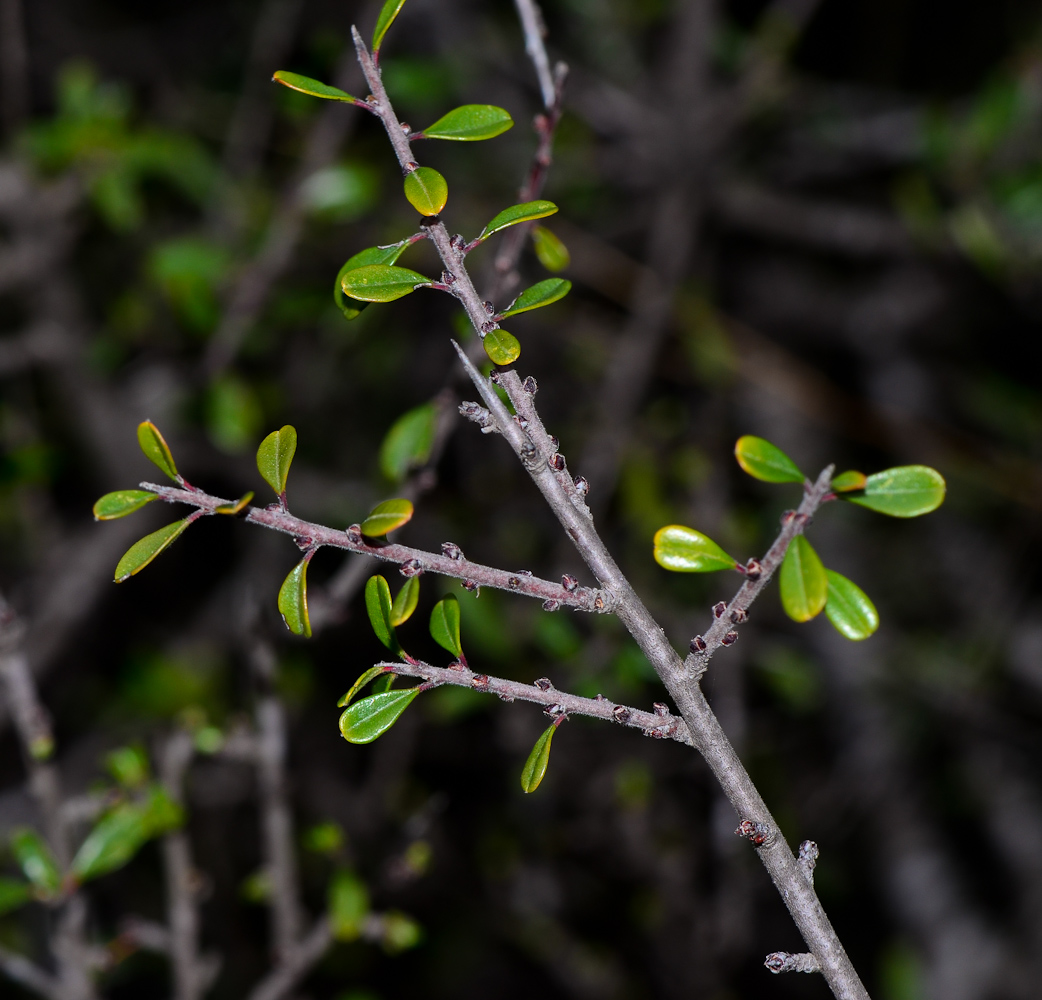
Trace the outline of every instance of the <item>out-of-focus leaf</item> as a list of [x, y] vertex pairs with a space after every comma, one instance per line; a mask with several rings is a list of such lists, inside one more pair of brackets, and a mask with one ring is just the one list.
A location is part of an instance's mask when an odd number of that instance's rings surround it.
[[428, 287], [432, 282], [423, 275], [409, 269], [386, 265], [368, 265], [345, 272], [341, 280], [341, 288], [347, 296], [365, 302], [390, 302], [409, 294], [419, 287]]
[[392, 621], [392, 603], [389, 587], [385, 578], [380, 575], [375, 575], [368, 580], [365, 590], [365, 600], [367, 611], [371, 624], [378, 639], [393, 652], [400, 653], [401, 647], [397, 640]]
[[117, 564], [114, 576], [115, 581], [120, 583], [139, 572], [175, 541], [190, 523], [187, 518], [168, 525], [146, 536], [134, 543]]
[[350, 271], [373, 265], [393, 265], [410, 244], [409, 239], [387, 246], [368, 248], [350, 257], [339, 270], [334, 285], [334, 301], [349, 321], [357, 318], [369, 303], [363, 302], [359, 304], [358, 300], [350, 300], [344, 295], [343, 282], [344, 276]]
[[538, 260], [547, 270], [556, 273], [566, 269], [570, 263], [570, 254], [564, 243], [549, 229], [543, 226], [535, 226], [532, 230], [532, 237], [534, 249]]
[[738, 439], [735, 448], [735, 456], [742, 469], [751, 476], [763, 481], [775, 483], [795, 482], [803, 484], [805, 477], [789, 456], [765, 439], [751, 435], [746, 435]]
[[138, 438], [141, 449], [146, 456], [151, 461], [173, 480], [179, 482], [180, 478], [170, 450], [158, 428], [150, 421], [146, 420], [138, 425]]
[[436, 642], [451, 653], [458, 659], [462, 657], [462, 651], [460, 635], [460, 614], [459, 603], [455, 595], [450, 594], [435, 604], [431, 613], [429, 625], [430, 633]]
[[521, 351], [520, 343], [513, 335], [502, 329], [493, 329], [486, 334], [483, 340], [483, 345], [487, 355], [496, 365], [502, 366], [511, 364], [519, 358]]
[[419, 167], [404, 177], [404, 190], [407, 200], [420, 214], [430, 217], [437, 216], [443, 209], [448, 199], [448, 189], [446, 180], [439, 172], [429, 167]]
[[422, 929], [416, 921], [401, 912], [395, 911], [390, 911], [384, 914], [383, 923], [383, 937], [382, 944], [385, 951], [389, 954], [393, 955], [412, 948], [421, 942], [423, 935]]
[[395, 19], [406, 0], [385, 0], [376, 22], [371, 46], [375, 54], [379, 51], [385, 34]]
[[370, 743], [388, 730], [393, 725], [419, 692], [419, 687], [412, 688], [371, 695], [351, 704], [340, 717], [340, 730], [344, 738], [350, 742], [358, 744]]
[[381, 470], [386, 477], [396, 482], [402, 481], [411, 467], [420, 466], [427, 462], [433, 442], [438, 412], [434, 403], [427, 403], [403, 413], [390, 428], [380, 448], [379, 461]]
[[12, 911], [23, 905], [32, 898], [31, 889], [29, 884], [21, 881], [5, 877], [0, 877], [0, 916]]
[[138, 490], [122, 490], [105, 494], [94, 504], [93, 513], [96, 520], [107, 520], [120, 518], [138, 510], [156, 498], [157, 494], [148, 491]]
[[311, 851], [333, 857], [342, 851], [346, 842], [346, 837], [341, 826], [334, 822], [324, 822], [310, 827], [305, 833], [303, 838], [304, 846]]
[[294, 90], [316, 97], [353, 103], [358, 99], [340, 89], [297, 73], [281, 70], [274, 73], [272, 80]]
[[654, 559], [664, 568], [678, 572], [710, 572], [737, 568], [738, 562], [723, 550], [719, 545], [697, 530], [678, 525], [670, 525], [659, 529], [654, 536]]
[[262, 477], [280, 498], [286, 490], [288, 476], [297, 446], [297, 432], [293, 426], [285, 425], [279, 430], [271, 433], [265, 437], [258, 448], [256, 457], [257, 467]]
[[449, 112], [422, 132], [423, 138], [462, 141], [472, 141], [490, 139], [513, 127], [513, 121], [509, 113], [500, 107], [489, 105], [472, 104], [458, 107]]
[[808, 621], [820, 613], [826, 605], [828, 594], [828, 580], [824, 566], [813, 548], [803, 535], [797, 535], [790, 544], [780, 570], [779, 581], [782, 605], [789, 617], [798, 622]]
[[74, 857], [71, 868], [79, 881], [87, 881], [117, 869], [125, 865], [148, 839], [149, 829], [144, 810], [136, 803], [124, 803], [106, 814], [93, 828]]
[[206, 334], [214, 328], [220, 316], [219, 289], [233, 264], [228, 249], [215, 242], [191, 237], [182, 237], [155, 244], [149, 252], [148, 271], [181, 322], [192, 331], [199, 334]]
[[305, 180], [299, 191], [299, 202], [316, 216], [327, 221], [348, 222], [357, 218], [377, 203], [379, 192], [379, 175], [370, 165], [359, 163], [341, 163], [318, 170]]
[[855, 641], [866, 639], [877, 630], [879, 623], [878, 613], [873, 603], [861, 589], [847, 578], [831, 570], [826, 570], [828, 585], [828, 595], [825, 610], [828, 619], [839, 632], [849, 639]]
[[396, 596], [392, 605], [390, 619], [392, 627], [398, 627], [408, 620], [415, 610], [418, 603], [420, 587], [418, 575], [408, 578]]
[[830, 486], [832, 491], [838, 493], [847, 492], [864, 488], [868, 477], [864, 474], [855, 470], [849, 470], [838, 475], [832, 479]]
[[511, 226], [547, 217], [557, 212], [558, 208], [554, 203], [544, 200], [536, 200], [511, 206], [495, 215], [484, 228], [478, 238], [481, 242], [500, 230]]
[[54, 855], [42, 837], [32, 828], [20, 828], [15, 830], [11, 838], [12, 852], [24, 875], [38, 892], [47, 897], [55, 896], [61, 888], [61, 873]]
[[868, 476], [862, 493], [847, 497], [851, 502], [890, 516], [906, 518], [919, 516], [937, 509], [944, 500], [946, 489], [945, 479], [935, 469], [921, 465], [894, 467]]
[[557, 725], [551, 725], [537, 740], [521, 772], [521, 785], [525, 793], [530, 793], [536, 790], [545, 775], [549, 760], [552, 739], [557, 729]]
[[504, 318], [549, 305], [563, 298], [571, 289], [572, 283], [566, 279], [550, 278], [542, 281], [524, 291], [499, 317]]
[[149, 779], [149, 762], [144, 752], [140, 747], [130, 746], [118, 748], [106, 755], [106, 767], [119, 784], [126, 788], [137, 788], [143, 786]]
[[207, 394], [206, 407], [206, 418], [208, 435], [215, 446], [225, 453], [236, 454], [247, 451], [262, 425], [263, 414], [256, 392], [246, 380], [234, 374], [225, 374], [213, 382]]
[[312, 634], [308, 611], [306, 573], [309, 559], [303, 558], [285, 578], [278, 595], [278, 608], [286, 625], [293, 634], [310, 638]]
[[214, 508], [214, 512], [218, 514], [233, 516], [238, 515], [249, 503], [253, 499], [255, 495], [253, 491], [249, 491], [238, 500], [233, 503], [219, 505]]
[[383, 667], [378, 666], [374, 666], [363, 673], [355, 682], [345, 695], [338, 701], [337, 706], [343, 708], [349, 705], [358, 691], [371, 681], [385, 672]]
[[382, 537], [405, 524], [412, 518], [414, 510], [412, 502], [406, 499], [397, 498], [385, 501], [374, 507], [360, 526], [363, 534], [370, 537]]
[[336, 873], [331, 880], [328, 889], [328, 911], [333, 938], [342, 941], [356, 940], [361, 931], [362, 924], [370, 909], [369, 896], [365, 884], [350, 871], [342, 870]]

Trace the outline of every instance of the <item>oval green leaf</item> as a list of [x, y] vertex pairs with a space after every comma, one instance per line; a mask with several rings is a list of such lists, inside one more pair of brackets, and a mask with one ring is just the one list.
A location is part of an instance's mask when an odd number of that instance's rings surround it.
[[913, 465], [893, 468], [867, 476], [863, 494], [848, 497], [851, 502], [890, 516], [906, 518], [919, 516], [937, 509], [945, 499], [946, 483], [941, 474], [932, 468], [920, 465]]
[[374, 631], [378, 639], [393, 652], [400, 654], [402, 651], [397, 639], [392, 622], [392, 603], [389, 586], [385, 578], [380, 575], [375, 575], [367, 581], [364, 595], [367, 612]]
[[437, 643], [458, 659], [463, 657], [460, 634], [460, 614], [459, 603], [456, 597], [450, 594], [436, 604], [432, 610], [429, 624], [430, 634]]
[[345, 272], [341, 280], [342, 291], [349, 297], [366, 302], [390, 302], [409, 294], [419, 287], [429, 286], [432, 282], [423, 275], [409, 269], [385, 265], [368, 265]]
[[363, 534], [369, 537], [382, 537], [406, 523], [412, 518], [414, 510], [412, 502], [406, 499], [390, 499], [375, 506], [360, 526]]
[[371, 742], [388, 730], [397, 720], [419, 692], [418, 687], [371, 695], [351, 704], [342, 714], [339, 721], [340, 730], [344, 738], [352, 743], [363, 744]]
[[372, 47], [374, 54], [378, 52], [387, 31], [395, 19], [404, 4], [405, 0], [386, 0], [377, 18], [372, 41]]
[[59, 892], [61, 885], [61, 874], [56, 860], [48, 845], [36, 831], [30, 828], [20, 828], [15, 831], [11, 838], [12, 852], [22, 871], [33, 887], [45, 896], [53, 896]]
[[151, 461], [173, 480], [180, 482], [180, 478], [170, 450], [162, 435], [152, 422], [147, 420], [138, 425], [138, 439], [140, 447], [147, 458]]
[[572, 286], [571, 282], [565, 279], [557, 278], [546, 279], [527, 289], [501, 314], [499, 318], [504, 318], [549, 305], [559, 300], [569, 293]]
[[321, 82], [303, 75], [287, 71], [280, 70], [275, 72], [272, 78], [273, 82], [277, 82], [291, 89], [316, 97], [354, 103], [358, 99], [340, 89]]
[[751, 435], [746, 435], [738, 439], [735, 448], [735, 456], [742, 469], [751, 476], [763, 481], [775, 483], [796, 482], [802, 484], [805, 480], [803, 473], [787, 455], [767, 440]]
[[149, 838], [151, 831], [144, 809], [136, 803], [125, 803], [112, 810], [96, 824], [78, 850], [70, 868], [79, 881], [87, 881], [117, 869], [126, 864]]
[[424, 465], [429, 457], [435, 434], [438, 411], [434, 403], [427, 403], [408, 411], [397, 419], [388, 432], [380, 448], [379, 459], [380, 468], [385, 476], [395, 482], [402, 481], [411, 468]]
[[394, 264], [410, 243], [409, 239], [392, 245], [368, 248], [354, 255], [340, 268], [334, 283], [334, 301], [349, 321], [357, 318], [369, 303], [359, 304], [355, 301], [348, 300], [344, 294], [342, 282], [346, 272], [366, 266], [382, 264]]
[[397, 627], [405, 623], [412, 615], [418, 603], [420, 587], [419, 576], [413, 576], [408, 579], [399, 591], [394, 600], [391, 609], [390, 620], [392, 627]]
[[234, 516], [239, 514], [249, 503], [253, 499], [255, 495], [253, 491], [249, 491], [238, 500], [233, 503], [220, 505], [214, 508], [214, 512], [218, 514]]
[[120, 583], [139, 572], [175, 541], [191, 522], [187, 518], [168, 525], [140, 539], [126, 552], [117, 565], [114, 575], [115, 582]]
[[31, 893], [29, 884], [18, 880], [0, 876], [0, 917], [12, 911], [23, 905], [31, 899]]
[[491, 105], [471, 104], [455, 108], [419, 134], [424, 138], [463, 141], [473, 141], [490, 139], [510, 129], [514, 123], [506, 109]]
[[547, 770], [552, 740], [557, 729], [557, 725], [551, 725], [537, 740], [521, 772], [521, 785], [525, 793], [531, 793], [539, 786]]
[[789, 617], [798, 622], [805, 622], [817, 616], [825, 607], [828, 595], [828, 580], [824, 566], [813, 548], [803, 535], [797, 535], [790, 544], [780, 569], [779, 582], [782, 605]]
[[828, 585], [828, 595], [825, 609], [826, 615], [834, 627], [847, 638], [853, 641], [858, 641], [868, 638], [877, 630], [879, 623], [878, 613], [873, 603], [859, 587], [847, 578], [831, 570], [826, 570]]
[[570, 263], [570, 254], [564, 243], [549, 229], [543, 226], [535, 226], [532, 230], [532, 235], [534, 250], [539, 261], [547, 270], [556, 273], [566, 269]]
[[513, 335], [503, 329], [495, 329], [488, 332], [483, 339], [483, 345], [487, 355], [496, 365], [502, 366], [511, 364], [519, 358], [521, 351], [520, 343]]
[[303, 558], [285, 578], [278, 595], [278, 609], [287, 627], [293, 634], [310, 638], [312, 634], [308, 609], [306, 576], [309, 559]]
[[271, 433], [265, 437], [258, 448], [256, 456], [257, 467], [262, 477], [281, 499], [285, 492], [290, 468], [297, 446], [297, 432], [293, 426], [285, 425], [279, 430]]
[[654, 537], [654, 559], [664, 568], [677, 572], [710, 572], [737, 568], [738, 562], [712, 540], [697, 530], [677, 525], [669, 525], [658, 530]]
[[477, 240], [483, 241], [495, 233], [501, 230], [511, 226], [544, 218], [557, 212], [558, 208], [554, 203], [544, 200], [537, 200], [514, 205], [498, 213], [484, 228]]
[[859, 471], [849, 470], [838, 475], [832, 479], [830, 486], [831, 490], [836, 493], [848, 492], [854, 490], [863, 489], [867, 482], [867, 476]]
[[140, 509], [156, 498], [157, 494], [149, 491], [137, 490], [122, 490], [108, 493], [101, 497], [93, 506], [93, 513], [96, 520], [107, 520], [121, 518]]
[[385, 668], [378, 666], [374, 666], [362, 674], [355, 682], [345, 695], [338, 701], [337, 706], [343, 708], [348, 706], [359, 690], [371, 681], [385, 672]]
[[429, 167], [419, 167], [404, 177], [404, 192], [408, 201], [420, 214], [430, 217], [437, 216], [443, 209], [448, 199], [448, 189], [446, 180], [439, 172]]
[[363, 922], [370, 909], [369, 897], [365, 884], [349, 871], [341, 870], [335, 874], [328, 887], [327, 899], [330, 927], [333, 937], [340, 941], [351, 941], [357, 939], [361, 932]]

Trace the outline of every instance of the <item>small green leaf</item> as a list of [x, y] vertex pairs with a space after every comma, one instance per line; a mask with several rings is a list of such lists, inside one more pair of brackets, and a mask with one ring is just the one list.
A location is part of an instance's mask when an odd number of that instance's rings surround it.
[[79, 881], [87, 881], [117, 869], [126, 864], [149, 838], [150, 828], [143, 808], [136, 803], [123, 803], [106, 814], [93, 828], [75, 855], [71, 867]]
[[345, 695], [338, 701], [337, 706], [343, 708], [348, 706], [358, 691], [371, 681], [385, 672], [385, 668], [378, 666], [374, 666], [362, 674], [355, 682]]
[[658, 530], [654, 537], [654, 559], [664, 568], [678, 572], [710, 572], [737, 568], [738, 562], [704, 534], [688, 527], [670, 524]]
[[432, 610], [429, 624], [430, 634], [438, 644], [450, 652], [458, 659], [462, 657], [462, 651], [460, 635], [460, 612], [458, 600], [455, 596], [450, 594], [437, 603]]
[[371, 537], [382, 537], [406, 523], [412, 518], [414, 509], [412, 502], [406, 499], [390, 499], [375, 506], [360, 526], [362, 534]]
[[248, 491], [238, 500], [233, 503], [219, 505], [214, 508], [214, 513], [232, 516], [238, 515], [249, 503], [253, 499], [255, 495], [253, 491]]
[[397, 675], [388, 671], [382, 678], [378, 678], [373, 684], [373, 693], [382, 693], [391, 690], [394, 686], [397, 680]]
[[851, 470], [842, 473], [833, 478], [830, 485], [831, 490], [836, 493], [847, 492], [864, 488], [867, 481], [866, 475], [857, 471]]
[[37, 832], [30, 828], [19, 828], [12, 833], [11, 842], [12, 851], [25, 876], [39, 892], [46, 896], [54, 896], [59, 892], [61, 885], [61, 875], [56, 859], [47, 844]]
[[423, 138], [462, 141], [472, 141], [490, 139], [510, 129], [514, 123], [508, 112], [502, 108], [491, 105], [472, 104], [458, 107], [449, 112], [421, 133]]
[[750, 435], [746, 435], [738, 439], [735, 448], [735, 456], [742, 469], [751, 476], [762, 481], [777, 483], [793, 482], [804, 483], [805, 476], [788, 456], [774, 445], [762, 438]]
[[519, 358], [521, 350], [518, 340], [510, 333], [501, 329], [493, 329], [486, 334], [483, 340], [483, 345], [487, 355], [496, 365], [502, 366], [511, 364]]
[[345, 296], [342, 285], [343, 279], [347, 272], [371, 265], [393, 265], [410, 244], [409, 239], [392, 245], [368, 248], [354, 255], [344, 263], [337, 274], [334, 285], [334, 301], [349, 321], [357, 318], [369, 303], [358, 304], [354, 301], [349, 301]]
[[168, 525], [140, 539], [126, 552], [117, 565], [114, 576], [115, 582], [120, 583], [139, 572], [175, 541], [191, 522], [187, 518]]
[[423, 928], [413, 919], [401, 912], [392, 910], [384, 913], [382, 944], [383, 948], [387, 954], [394, 955], [414, 947], [423, 940]]
[[342, 941], [351, 941], [357, 939], [361, 932], [362, 924], [370, 909], [369, 897], [365, 884], [349, 871], [341, 870], [334, 875], [330, 882], [328, 890], [328, 910], [331, 929], [334, 939]]
[[389, 587], [385, 578], [380, 575], [375, 575], [368, 580], [365, 590], [365, 600], [368, 616], [377, 638], [394, 653], [400, 654], [402, 650], [396, 636], [392, 622], [392, 604]]
[[180, 482], [180, 478], [170, 450], [162, 435], [152, 422], [147, 420], [138, 425], [138, 436], [139, 444], [144, 454], [167, 475], [175, 481]]
[[149, 762], [144, 752], [140, 747], [132, 746], [119, 747], [107, 755], [105, 763], [109, 772], [122, 787], [131, 789], [138, 788], [144, 785], [149, 779]]
[[312, 634], [308, 609], [306, 576], [309, 559], [303, 558], [285, 578], [278, 595], [278, 609], [287, 627], [293, 634], [310, 638]]
[[264, 438], [257, 450], [256, 459], [258, 471], [280, 499], [286, 490], [289, 471], [294, 457], [297, 445], [297, 432], [293, 426], [285, 425], [279, 431], [274, 431]]
[[549, 229], [543, 226], [535, 226], [532, 230], [532, 236], [534, 248], [537, 258], [547, 270], [556, 273], [566, 269], [570, 263], [570, 254], [564, 243]]
[[418, 575], [408, 578], [397, 594], [392, 605], [390, 619], [392, 627], [397, 627], [405, 623], [412, 615], [418, 603], [420, 587]]
[[272, 78], [273, 82], [277, 82], [291, 89], [316, 97], [354, 103], [357, 99], [353, 96], [340, 89], [300, 74], [281, 70], [275, 72]]
[[935, 470], [927, 466], [914, 465], [893, 468], [867, 476], [863, 494], [848, 497], [851, 502], [890, 516], [906, 518], [919, 516], [937, 509], [944, 500], [946, 489], [945, 479]]
[[372, 742], [392, 726], [419, 692], [419, 687], [404, 689], [371, 695], [351, 704], [342, 714], [339, 721], [340, 730], [344, 738], [352, 743], [361, 744]]
[[429, 167], [419, 167], [404, 177], [404, 190], [407, 200], [420, 214], [430, 217], [437, 216], [443, 209], [448, 199], [448, 189], [446, 180], [439, 172]]
[[554, 203], [544, 200], [536, 200], [511, 206], [498, 213], [484, 228], [478, 238], [480, 242], [485, 240], [496, 232], [511, 226], [547, 217], [557, 212], [558, 208]]
[[521, 785], [525, 793], [530, 793], [536, 790], [544, 777], [548, 764], [552, 739], [557, 729], [557, 725], [551, 725], [537, 740], [521, 772]]
[[818, 555], [803, 535], [797, 535], [790, 544], [780, 569], [779, 582], [782, 605], [789, 617], [798, 622], [805, 622], [817, 616], [825, 607], [828, 594], [828, 580], [825, 569]]
[[504, 318], [549, 305], [559, 300], [568, 294], [572, 286], [570, 281], [558, 278], [550, 278], [542, 281], [524, 291], [505, 311], [500, 314], [500, 318]]
[[386, 265], [369, 265], [348, 271], [341, 278], [341, 288], [347, 296], [365, 302], [390, 302], [409, 294], [419, 287], [428, 287], [432, 282], [423, 275], [409, 269]]
[[374, 54], [378, 52], [387, 31], [395, 19], [404, 4], [405, 0], [385, 0], [377, 19], [372, 40], [372, 47]]
[[410, 468], [424, 465], [429, 457], [434, 438], [438, 413], [437, 407], [432, 403], [427, 403], [403, 413], [390, 428], [380, 448], [379, 459], [380, 468], [385, 476], [395, 482], [403, 480]]
[[23, 905], [31, 899], [31, 893], [29, 884], [21, 881], [5, 877], [0, 877], [0, 916], [12, 911]]
[[96, 520], [107, 520], [120, 518], [138, 510], [156, 498], [157, 494], [149, 491], [137, 490], [122, 490], [105, 494], [94, 504], [93, 513]]
[[873, 603], [861, 589], [847, 578], [831, 570], [826, 570], [828, 585], [828, 595], [825, 610], [828, 619], [839, 632], [849, 639], [855, 641], [866, 639], [877, 630], [879, 623], [878, 613]]

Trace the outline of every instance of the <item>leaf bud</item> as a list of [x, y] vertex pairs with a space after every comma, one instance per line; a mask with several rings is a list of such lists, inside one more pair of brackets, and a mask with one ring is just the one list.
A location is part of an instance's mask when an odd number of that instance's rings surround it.
[[412, 131], [410, 125], [405, 121], [400, 122], [400, 126], [404, 134], [408, 135]]
[[497, 369], [493, 369], [490, 373], [488, 377], [491, 382], [498, 385], [500, 380], [500, 374]]
[[613, 708], [612, 714], [615, 720], [621, 724], [626, 724], [630, 719], [632, 714], [630, 709], [622, 705], [618, 705]]
[[578, 580], [573, 576], [569, 574], [564, 574], [561, 579], [562, 587], [569, 592], [574, 592], [578, 585]]
[[513, 418], [516, 424], [523, 430], [527, 430], [528, 424], [529, 426], [527, 419], [517, 414], [515, 414]]
[[548, 599], [542, 604], [543, 611], [552, 612], [559, 610], [560, 606], [560, 602], [552, 599]]
[[737, 608], [730, 614], [730, 621], [735, 624], [740, 624], [746, 622], [748, 619], [748, 613], [745, 609]]
[[450, 271], [444, 270], [441, 276], [441, 282], [446, 285], [450, 286], [456, 283], [457, 279], [456, 275]]
[[725, 602], [721, 601], [713, 606], [712, 610], [714, 617], [718, 619], [722, 617], [726, 610], [727, 606]]
[[346, 530], [346, 533], [352, 543], [361, 543], [362, 537], [360, 524], [356, 523], [349, 526]]
[[542, 713], [552, 718], [554, 718], [564, 715], [564, 708], [559, 704], [555, 704], [545, 707]]
[[484, 300], [482, 303], [486, 313], [490, 316], [495, 315], [495, 308], [494, 303], [489, 300]]
[[692, 653], [701, 652], [705, 652], [707, 645], [702, 635], [695, 636], [690, 642], [689, 648]]
[[522, 386], [523, 390], [530, 395], [533, 396], [538, 392], [538, 384], [536, 378], [529, 376], [524, 379]]
[[471, 683], [473, 688], [487, 688], [489, 685], [489, 676], [484, 674], [477, 674], [472, 679]]
[[548, 464], [554, 471], [561, 472], [565, 470], [566, 465], [564, 456], [559, 453], [554, 453], [548, 460]]
[[656, 716], [663, 717], [667, 717], [670, 713], [669, 705], [659, 702], [653, 703], [653, 709]]
[[559, 439], [554, 435], [549, 435], [549, 442], [552, 450], [556, 453], [559, 449]]
[[519, 576], [523, 576], [532, 577], [533, 575], [532, 571], [526, 570], [517, 571]]
[[533, 683], [539, 690], [545, 692], [550, 690], [553, 688], [553, 684], [549, 678], [544, 677], [536, 680]]
[[735, 830], [735, 835], [748, 839], [756, 846], [761, 846], [769, 840], [770, 831], [766, 824], [761, 823], [748, 820], [743, 820]]
[[732, 630], [727, 632], [721, 641], [724, 646], [729, 646], [733, 644], [737, 641], [738, 635], [736, 631]]
[[796, 515], [796, 510], [785, 510], [780, 517], [780, 522], [782, 526], [788, 525]]
[[399, 568], [401, 575], [408, 578], [417, 576], [423, 573], [423, 568], [420, 560], [415, 558], [406, 561], [401, 564]]
[[[499, 324], [490, 319], [490, 320], [485, 321], [481, 324], [480, 331], [482, 335], [486, 335], [491, 332], [499, 328]], [[498, 385], [498, 380], [494, 380]]]
[[589, 484], [587, 479], [581, 475], [574, 478], [574, 486], [576, 491], [579, 496], [584, 497], [589, 493]]
[[466, 591], [471, 592], [477, 591], [479, 589], [479, 585], [476, 581], [470, 580], [464, 580], [461, 585]]
[[456, 543], [450, 542], [442, 542], [441, 547], [442, 553], [449, 558], [458, 561], [464, 559], [464, 554], [461, 548]]
[[762, 575], [762, 566], [758, 559], [750, 558], [746, 564], [745, 569], [745, 573], [748, 579], [754, 581], [759, 579]]

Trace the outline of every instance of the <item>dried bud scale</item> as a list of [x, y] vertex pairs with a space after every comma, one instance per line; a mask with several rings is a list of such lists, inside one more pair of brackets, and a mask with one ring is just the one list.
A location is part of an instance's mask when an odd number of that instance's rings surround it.
[[574, 487], [579, 496], [584, 497], [589, 493], [589, 483], [587, 479], [581, 475], [574, 478]]
[[538, 390], [538, 384], [536, 379], [532, 376], [528, 376], [524, 380], [522, 384], [523, 389], [528, 395], [535, 396]]
[[564, 574], [561, 579], [562, 587], [569, 592], [574, 592], [578, 585], [578, 580], [573, 576], [569, 574]]

